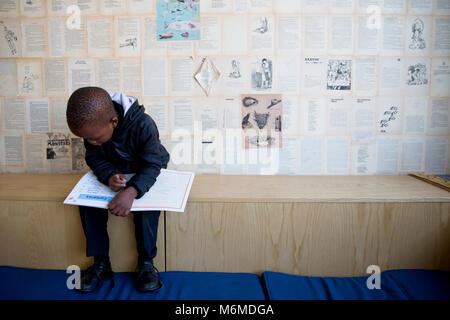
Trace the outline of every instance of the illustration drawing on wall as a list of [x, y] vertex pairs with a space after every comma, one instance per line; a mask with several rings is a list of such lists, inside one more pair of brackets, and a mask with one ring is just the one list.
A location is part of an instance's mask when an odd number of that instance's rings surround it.
[[269, 29], [268, 28], [268, 22], [267, 17], [260, 17], [259, 20], [260, 26], [253, 31], [262, 34], [267, 33]]
[[328, 64], [327, 81], [327, 90], [351, 90], [351, 60], [329, 60]]
[[0, 23], [2, 26], [3, 37], [7, 44], [10, 50], [10, 52], [12, 56], [17, 55], [17, 44], [18, 38], [16, 34], [6, 26], [3, 21], [0, 21]]
[[72, 170], [75, 171], [85, 171], [89, 169], [87, 166], [85, 159], [85, 150], [84, 143], [82, 138], [71, 138], [72, 150]]
[[426, 69], [426, 65], [422, 63], [417, 63], [414, 65], [410, 65], [408, 68], [408, 74], [407, 85], [411, 86], [418, 85], [424, 85], [428, 84], [428, 81], [426, 73], [427, 71]]
[[272, 60], [267, 58], [263, 58], [253, 63], [252, 63], [251, 86], [253, 89], [260, 90], [266, 90], [272, 88], [273, 74], [272, 64]]
[[48, 160], [52, 160], [60, 158], [66, 158], [69, 156], [70, 146], [70, 134], [49, 132], [47, 135], [48, 136], [47, 143], [47, 148], [46, 152]]
[[242, 126], [244, 141], [244, 148], [248, 149], [264, 147], [282, 148], [281, 140], [282, 124], [282, 98], [281, 94], [257, 94], [255, 95], [241, 95], [242, 107]]
[[200, 7], [199, 0], [157, 0], [156, 6], [157, 10], [157, 15], [156, 19], [157, 27], [157, 40], [160, 41], [195, 40], [200, 40]]
[[120, 48], [125, 47], [131, 47], [134, 51], [137, 47], [137, 38], [135, 37], [131, 38], [129, 38], [125, 39], [125, 42], [121, 43], [119, 46]]
[[427, 46], [426, 45], [424, 37], [424, 23], [422, 19], [418, 18], [416, 18], [413, 23], [411, 27], [411, 32], [409, 48], [412, 49], [423, 49]]
[[240, 70], [240, 62], [237, 60], [233, 59], [231, 62], [231, 70], [228, 75], [228, 77], [233, 79], [237, 79], [242, 77]]
[[381, 133], [385, 133], [388, 127], [390, 122], [396, 120], [396, 119], [398, 116], [398, 107], [396, 106], [391, 106], [390, 108], [383, 113], [383, 119], [380, 120], [380, 125], [379, 123]]
[[29, 66], [26, 66], [24, 70], [24, 77], [23, 77], [21, 89], [23, 93], [30, 93], [34, 92], [35, 88], [35, 84], [34, 86], [35, 81], [39, 79], [39, 76], [32, 73]]

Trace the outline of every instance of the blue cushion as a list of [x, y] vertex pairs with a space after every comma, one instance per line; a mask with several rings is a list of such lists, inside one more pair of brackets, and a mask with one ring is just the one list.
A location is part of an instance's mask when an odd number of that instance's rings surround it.
[[263, 272], [263, 281], [267, 291], [269, 299], [274, 300], [313, 300], [317, 299], [324, 300], [392, 300], [417, 299], [424, 300], [428, 299], [445, 300], [450, 299], [450, 272], [433, 270], [401, 269], [403, 270], [391, 270], [385, 271], [380, 274], [380, 283], [381, 289], [368, 289], [366, 283], [369, 276], [353, 277], [313, 277], [303, 276], [274, 272]]
[[31, 300], [51, 299], [66, 300], [76, 299], [78, 300], [91, 299], [120, 300], [124, 299], [141, 300], [258, 300], [265, 300], [264, 293], [257, 274], [237, 273], [191, 272], [177, 271], [161, 272], [160, 275], [164, 286], [156, 293], [141, 293], [135, 289], [133, 281], [133, 273], [125, 272], [115, 274], [115, 284], [113, 288], [111, 280], [106, 281], [98, 291], [91, 293], [81, 293], [68, 289], [66, 285], [67, 279], [70, 275], [63, 270], [54, 270], [34, 269], [0, 266], [0, 299], [7, 300], [20, 300], [24, 299]]

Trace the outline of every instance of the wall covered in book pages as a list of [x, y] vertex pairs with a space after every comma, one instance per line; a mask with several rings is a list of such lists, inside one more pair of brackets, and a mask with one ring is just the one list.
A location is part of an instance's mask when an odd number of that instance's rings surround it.
[[[157, 123], [162, 142], [173, 155], [169, 168], [216, 174], [345, 175], [387, 174], [395, 175], [412, 172], [449, 173], [450, 37], [450, 0], [123, 0], [0, 0], [0, 172], [61, 173], [86, 173], [83, 141], [70, 133], [66, 125], [65, 112], [67, 99], [76, 88], [93, 85], [103, 87], [111, 93], [122, 92], [137, 97]], [[199, 11], [200, 18], [192, 21], [180, 21], [187, 10]], [[192, 28], [190, 32], [169, 32], [170, 28]], [[198, 29], [201, 40], [190, 39]]]

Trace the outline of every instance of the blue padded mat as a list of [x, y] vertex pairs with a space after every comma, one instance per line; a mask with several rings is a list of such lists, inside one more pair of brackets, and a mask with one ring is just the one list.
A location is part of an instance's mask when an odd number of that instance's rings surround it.
[[437, 300], [450, 300], [450, 272], [430, 270], [403, 269], [401, 270], [391, 270], [385, 271], [380, 274], [381, 289], [375, 289], [369, 290], [366, 284], [367, 280], [370, 275], [358, 277], [312, 277], [293, 275], [275, 272], [264, 272], [262, 276], [270, 300], [377, 300], [426, 300], [430, 299]]
[[156, 293], [141, 293], [134, 288], [133, 273], [124, 272], [115, 274], [115, 284], [113, 288], [111, 280], [106, 281], [97, 292], [89, 293], [81, 293], [68, 289], [66, 285], [67, 278], [71, 275], [62, 270], [54, 270], [34, 269], [0, 266], [0, 299], [5, 300], [73, 300], [99, 299], [106, 300], [122, 300], [126, 299], [135, 300], [264, 300], [265, 296], [259, 278], [256, 274], [242, 273], [187, 272], [177, 271], [161, 272], [160, 275], [164, 286]]

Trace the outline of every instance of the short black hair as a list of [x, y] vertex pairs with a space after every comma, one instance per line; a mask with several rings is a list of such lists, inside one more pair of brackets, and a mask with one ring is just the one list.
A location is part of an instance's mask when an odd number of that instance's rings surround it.
[[102, 124], [103, 121], [106, 125], [115, 112], [112, 100], [108, 92], [102, 88], [96, 87], [82, 87], [73, 92], [70, 97], [67, 104], [66, 117], [68, 125], [70, 129], [78, 129], [87, 124]]

